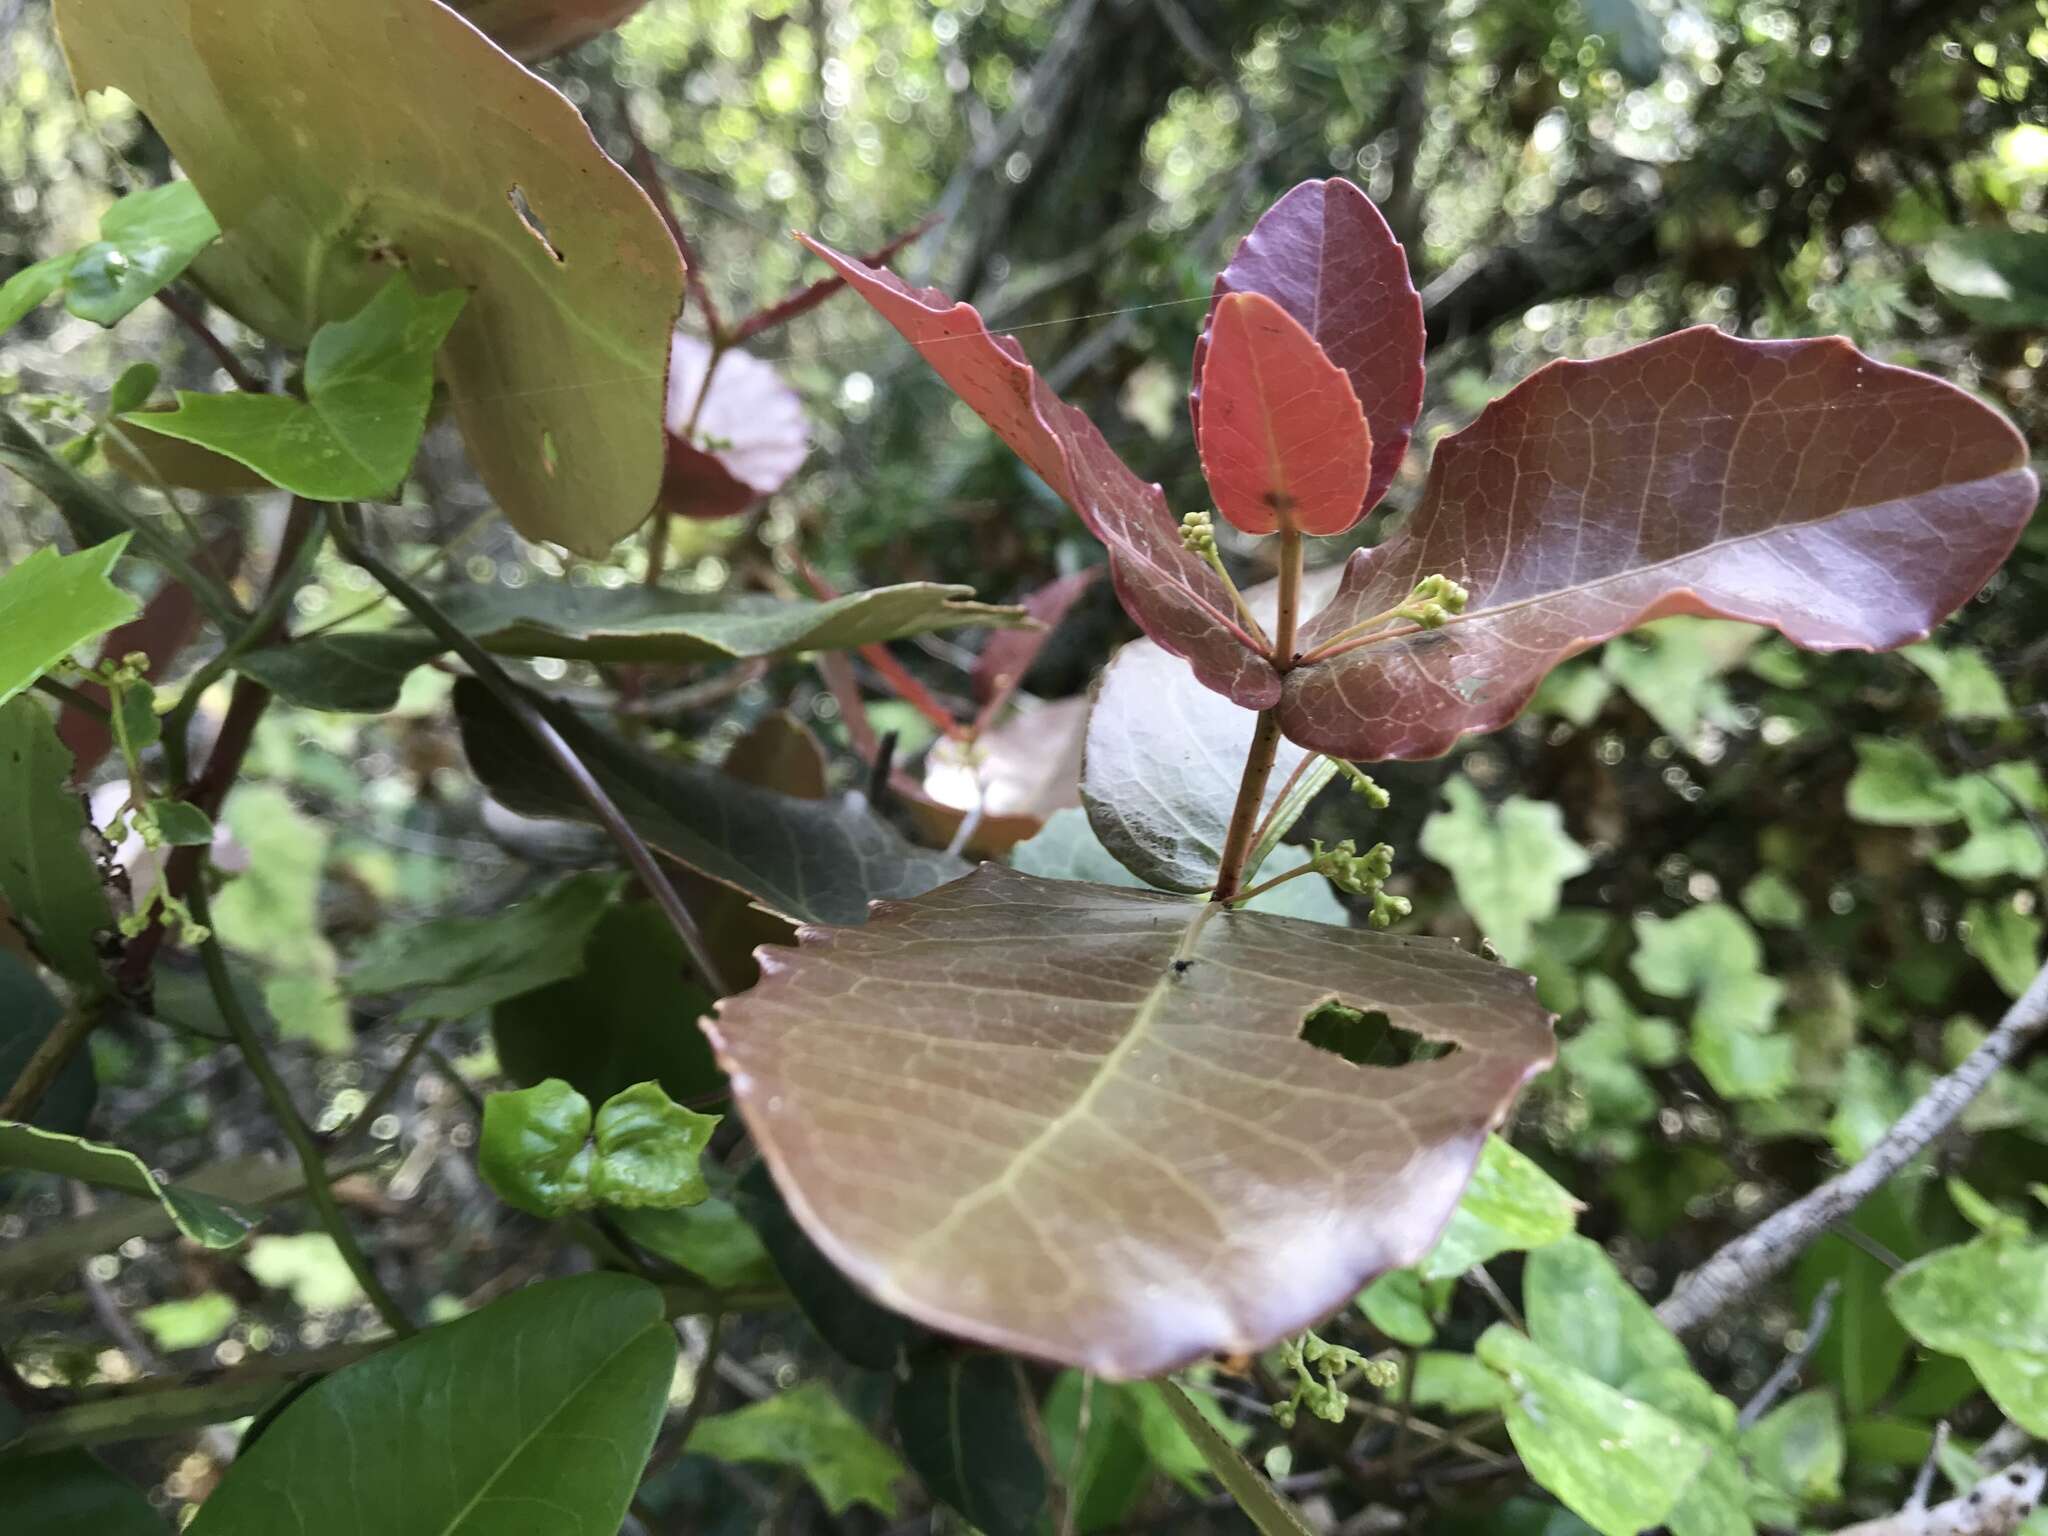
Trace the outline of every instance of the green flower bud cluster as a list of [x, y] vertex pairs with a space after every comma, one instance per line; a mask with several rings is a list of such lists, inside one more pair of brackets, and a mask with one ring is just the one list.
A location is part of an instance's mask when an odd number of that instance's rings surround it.
[[1469, 594], [1465, 588], [1440, 573], [1425, 578], [1415, 586], [1407, 602], [1394, 611], [1394, 617], [1418, 624], [1427, 630], [1441, 627], [1451, 617], [1463, 612], [1469, 600]]
[[1280, 1346], [1281, 1365], [1295, 1374], [1295, 1385], [1290, 1399], [1273, 1407], [1274, 1420], [1283, 1428], [1291, 1430], [1301, 1407], [1327, 1422], [1341, 1423], [1348, 1412], [1349, 1400], [1339, 1381], [1349, 1372], [1360, 1369], [1371, 1384], [1382, 1391], [1399, 1381], [1398, 1369], [1392, 1362], [1368, 1358], [1347, 1347], [1327, 1342], [1310, 1330]]
[[1371, 902], [1369, 921], [1374, 928], [1384, 928], [1410, 913], [1412, 906], [1406, 899], [1386, 894], [1382, 888], [1392, 871], [1393, 850], [1388, 844], [1378, 843], [1361, 855], [1352, 839], [1347, 838], [1328, 848], [1320, 840], [1312, 841], [1310, 866], [1347, 894], [1369, 898]]
[[1351, 763], [1341, 759], [1334, 759], [1337, 767], [1348, 778], [1351, 787], [1373, 810], [1386, 810], [1392, 802], [1389, 794], [1370, 776]]
[[1206, 510], [1186, 514], [1181, 523], [1181, 535], [1184, 546], [1191, 552], [1205, 559], [1216, 559], [1218, 554], [1212, 514]]

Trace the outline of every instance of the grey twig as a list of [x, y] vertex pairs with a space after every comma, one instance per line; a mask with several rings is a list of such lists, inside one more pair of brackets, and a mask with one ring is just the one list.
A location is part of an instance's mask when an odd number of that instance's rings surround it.
[[2048, 1022], [2048, 967], [2044, 967], [1981, 1043], [1957, 1068], [1935, 1081], [1862, 1159], [1723, 1247], [1683, 1279], [1657, 1310], [1660, 1320], [1677, 1333], [1693, 1331], [1782, 1271], [1823, 1232], [1878, 1190], [1951, 1125], [1990, 1082]]
[[1795, 1383], [1819, 1347], [1830, 1324], [1834, 1302], [1840, 1287], [1838, 1280], [1830, 1279], [1816, 1297], [1804, 1329], [1801, 1345], [1785, 1359], [1738, 1414], [1737, 1429], [1747, 1429], [1768, 1412], [1785, 1390]]

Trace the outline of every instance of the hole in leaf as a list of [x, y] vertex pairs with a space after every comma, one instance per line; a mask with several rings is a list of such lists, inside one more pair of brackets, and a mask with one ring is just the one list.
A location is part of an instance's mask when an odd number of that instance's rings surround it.
[[1452, 1043], [1432, 1040], [1393, 1024], [1386, 1012], [1354, 1010], [1336, 1002], [1320, 1006], [1305, 1017], [1299, 1039], [1358, 1066], [1396, 1067], [1449, 1055], [1456, 1047]]
[[565, 258], [560, 250], [551, 240], [545, 225], [531, 206], [522, 188], [515, 183], [507, 190], [507, 198], [515, 213], [529, 233], [546, 249], [550, 257], [558, 263], [564, 262]]

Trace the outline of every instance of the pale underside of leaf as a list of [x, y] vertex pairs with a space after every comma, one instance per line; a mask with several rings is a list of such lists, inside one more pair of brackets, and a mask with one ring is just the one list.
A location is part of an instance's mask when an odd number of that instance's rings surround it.
[[1154, 640], [1189, 661], [1206, 684], [1249, 708], [1266, 708], [1279, 697], [1279, 680], [1268, 660], [1254, 649], [1231, 616], [1233, 604], [1219, 577], [1185, 546], [1159, 486], [1139, 480], [1083, 413], [1061, 402], [1029, 364], [1014, 338], [992, 336], [975, 310], [933, 289], [912, 290], [898, 279], [808, 240], [804, 241], [904, 335], [949, 385], [1043, 481], [1070, 504], [1109, 552], [1113, 579], [1122, 604]]
[[1441, 572], [1471, 591], [1467, 610], [1436, 631], [1386, 623], [1381, 640], [1288, 673], [1281, 722], [1293, 740], [1361, 761], [1436, 757], [1466, 733], [1499, 728], [1522, 709], [1547, 671], [1565, 659], [1637, 624], [1680, 613], [1767, 623], [1807, 649], [1885, 649], [1916, 640], [1976, 592], [2013, 546], [2038, 498], [2023, 439], [1997, 414], [1938, 379], [1871, 361], [1840, 339], [1743, 343], [1701, 326], [1595, 362], [1555, 362], [1491, 405], [1472, 426], [1438, 446], [1423, 501], [1390, 542], [1354, 555], [1334, 600], [1303, 629], [1301, 655], [1401, 603], [1421, 578]]
[[[798, 1219], [843, 1269], [886, 1304], [940, 1329], [1121, 1378], [1153, 1375], [1214, 1351], [1256, 1351], [1340, 1308], [1372, 1274], [1419, 1260], [1446, 1224], [1485, 1140], [1523, 1083], [1552, 1058], [1552, 1035], [1528, 980], [1441, 941], [1371, 934], [1254, 913], [1211, 913], [1170, 895], [1046, 880], [990, 864], [915, 901], [881, 903], [860, 930], [802, 930], [800, 950], [762, 949], [763, 982], [706, 1021], [745, 1117]], [[1298, 1039], [1305, 1014], [1333, 996], [1456, 1050], [1396, 1069], [1357, 1067]]]
[[228, 308], [275, 340], [303, 347], [322, 323], [356, 312], [398, 265], [427, 293], [462, 286], [472, 295], [440, 355], [440, 371], [481, 477], [520, 532], [597, 556], [647, 516], [661, 483], [668, 342], [683, 290], [675, 244], [643, 192], [603, 154], [572, 105], [446, 7], [424, 0], [359, 0], [347, 6], [305, 6], [290, 0], [65, 0], [57, 9], [61, 40], [81, 91], [119, 86], [151, 117], [224, 231], [192, 271]]

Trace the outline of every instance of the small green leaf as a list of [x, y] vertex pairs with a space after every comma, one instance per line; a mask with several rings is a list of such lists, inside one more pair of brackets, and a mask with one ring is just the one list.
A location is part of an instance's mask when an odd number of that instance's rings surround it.
[[1847, 785], [1845, 805], [1850, 817], [1874, 825], [1901, 826], [1943, 825], [1960, 819], [1961, 814], [1949, 790], [1949, 777], [1930, 753], [1913, 741], [1861, 736], [1854, 743], [1859, 766]]
[[537, 896], [484, 918], [446, 918], [389, 927], [361, 951], [342, 979], [346, 991], [357, 996], [405, 992], [414, 994], [399, 1016], [408, 1021], [462, 1018], [582, 972], [589, 937], [622, 888], [623, 876], [588, 873], [570, 877]]
[[1602, 669], [1647, 712], [1663, 732], [1690, 747], [1702, 724], [1722, 722], [1729, 713], [1729, 699], [1719, 677], [1740, 664], [1766, 632], [1755, 626], [1731, 621], [1679, 616], [1660, 620], [1608, 643], [1601, 652]]
[[1480, 1338], [1475, 1354], [1504, 1379], [1514, 1395], [1505, 1410], [1510, 1438], [1534, 1480], [1605, 1536], [1633, 1536], [1664, 1523], [1713, 1453], [1709, 1442], [1652, 1408], [1578, 1369], [1505, 1324], [1495, 1324]]
[[281, 1410], [253, 1445], [247, 1444], [187, 1529], [188, 1536], [277, 1536], [281, 1512], [298, 1511], [297, 1526], [308, 1536], [502, 1536], [514, 1531], [545, 1531], [547, 1536], [616, 1536], [661, 1422], [675, 1370], [676, 1341], [655, 1286], [620, 1274], [592, 1274], [534, 1285], [324, 1377]]
[[323, 635], [248, 652], [237, 661], [236, 669], [263, 684], [287, 702], [308, 709], [347, 713], [382, 714], [396, 707], [409, 674], [444, 649], [437, 640], [409, 631]]
[[160, 369], [152, 362], [138, 362], [126, 367], [109, 390], [108, 412], [115, 415], [138, 409], [145, 405], [156, 388], [160, 378]]
[[1406, 1398], [1414, 1407], [1436, 1407], [1456, 1416], [1503, 1408], [1512, 1394], [1505, 1381], [1470, 1354], [1427, 1350], [1414, 1357], [1414, 1383]]
[[18, 697], [0, 706], [0, 893], [41, 958], [88, 999], [105, 991], [109, 984], [101, 953], [101, 937], [113, 930], [114, 920], [97, 865], [87, 849], [90, 832], [78, 795], [69, 788], [72, 759], [57, 736], [49, 711], [36, 698]]
[[2026, 1219], [2004, 1210], [1958, 1176], [1950, 1176], [1945, 1182], [1946, 1191], [1957, 1210], [1975, 1229], [1989, 1237], [2024, 1241], [2030, 1235]]
[[832, 1514], [841, 1514], [856, 1503], [865, 1503], [893, 1518], [898, 1508], [894, 1486], [906, 1473], [895, 1455], [840, 1405], [823, 1382], [814, 1381], [730, 1413], [711, 1416], [698, 1423], [686, 1447], [690, 1452], [729, 1462], [777, 1464], [803, 1473]]
[[135, 599], [113, 586], [107, 577], [129, 543], [125, 534], [66, 557], [45, 544], [0, 577], [0, 705], [7, 702], [85, 643], [133, 617], [140, 609]]
[[285, 489], [318, 501], [385, 499], [403, 479], [417, 451], [433, 390], [435, 355], [468, 298], [459, 288], [421, 297], [404, 276], [395, 276], [353, 317], [321, 326], [307, 351], [303, 402], [281, 395], [208, 395], [180, 390], [176, 412], [150, 412], [137, 426], [211, 449], [249, 467]]
[[1421, 1279], [1413, 1269], [1389, 1271], [1371, 1283], [1357, 1298], [1357, 1305], [1374, 1327], [1395, 1342], [1412, 1346], [1426, 1345], [1435, 1338], [1435, 1325]]
[[[1831, 1392], [1819, 1390], [1799, 1394], [1768, 1413], [1741, 1434], [1741, 1454], [1757, 1480], [1796, 1508], [1826, 1505], [1841, 1498], [1841, 1476], [1846, 1460], [1846, 1443], [1839, 1409]], [[1797, 1522], [1780, 1518], [1768, 1523], [1790, 1526]]]
[[31, 311], [62, 289], [76, 253], [66, 253], [35, 263], [16, 272], [0, 286], [0, 334], [9, 330]]
[[327, 1050], [344, 1049], [353, 1038], [347, 1008], [339, 990], [337, 959], [320, 926], [319, 900], [330, 835], [323, 824], [298, 812], [282, 789], [272, 784], [243, 784], [230, 793], [223, 819], [250, 856], [246, 871], [227, 882], [213, 902], [214, 926], [223, 943], [263, 967], [263, 1000], [285, 1037], [309, 1040]]
[[1767, 1099], [1789, 1088], [1794, 1080], [1796, 1044], [1790, 1035], [1771, 1032], [1785, 988], [1763, 970], [1763, 949], [1752, 928], [1732, 906], [1718, 902], [1696, 906], [1668, 920], [1639, 915], [1634, 925], [1639, 946], [1630, 963], [1644, 989], [1664, 998], [1697, 997], [1691, 1028], [1693, 1058], [1717, 1092], [1730, 1099]]
[[593, 1118], [588, 1100], [565, 1082], [550, 1078], [528, 1089], [494, 1093], [486, 1098], [478, 1155], [480, 1173], [500, 1198], [535, 1215], [550, 1217], [598, 1205], [663, 1208], [698, 1204], [709, 1196], [698, 1159], [720, 1117], [701, 1115], [673, 1103], [656, 1083], [640, 1083], [609, 1098]]
[[160, 799], [150, 803], [150, 810], [165, 843], [171, 846], [207, 846], [213, 841], [214, 825], [202, 809], [185, 801]]
[[1985, 966], [1999, 986], [2014, 999], [2024, 992], [2042, 966], [2041, 951], [2044, 923], [2039, 915], [2022, 912], [2013, 901], [1973, 900], [1966, 904], [1962, 917], [1967, 926], [1963, 941], [1965, 949]]
[[1926, 273], [1947, 300], [1963, 314], [1987, 327], [2035, 329], [2048, 322], [2048, 236], [2029, 230], [1989, 227], [1952, 230], [1929, 249], [1926, 259]]
[[365, 1296], [360, 1284], [332, 1236], [322, 1230], [295, 1234], [265, 1234], [252, 1240], [243, 1265], [262, 1286], [289, 1292], [295, 1306], [306, 1312], [333, 1312], [352, 1307]]
[[1792, 884], [1775, 871], [1766, 869], [1758, 873], [1743, 887], [1739, 898], [1741, 906], [1753, 922], [1762, 927], [1796, 930], [1806, 922], [1807, 906], [1804, 898]]
[[714, 1197], [693, 1206], [669, 1209], [639, 1208], [613, 1212], [613, 1221], [632, 1241], [694, 1274], [718, 1289], [775, 1288], [778, 1275], [764, 1245], [731, 1202]]
[[125, 737], [129, 750], [137, 754], [158, 743], [161, 738], [162, 723], [155, 711], [154, 690], [144, 683], [121, 688], [116, 708], [121, 734]]
[[0, 1121], [0, 1168], [57, 1175], [158, 1200], [184, 1235], [211, 1249], [237, 1246], [255, 1224], [256, 1217], [225, 1201], [159, 1181], [141, 1159], [125, 1150], [72, 1136], [46, 1132], [18, 1122]]
[[1533, 925], [1556, 914], [1564, 883], [1592, 867], [1589, 854], [1565, 833], [1561, 809], [1554, 805], [1512, 795], [1493, 811], [1486, 809], [1478, 789], [1467, 778], [1451, 778], [1443, 793], [1450, 809], [1433, 814], [1423, 824], [1419, 846], [1426, 855], [1452, 872], [1459, 898], [1480, 929], [1511, 965], [1520, 963], [1532, 948]]
[[1501, 1253], [1544, 1248], [1573, 1233], [1581, 1203], [1537, 1165], [1498, 1136], [1489, 1136], [1472, 1178], [1442, 1237], [1418, 1268], [1423, 1280], [1437, 1280], [1455, 1277]]
[[1978, 649], [1968, 646], [1938, 647], [1928, 642], [1905, 647], [1901, 654], [1935, 683], [1941, 696], [1945, 718], [1960, 721], [2009, 719], [2013, 711], [2003, 683]]
[[1025, 1381], [1016, 1363], [1006, 1357], [981, 1352], [959, 1353], [943, 1348], [919, 1353], [893, 1394], [895, 1423], [907, 1461], [928, 1490], [988, 1536], [1033, 1536], [1046, 1495], [1045, 1471], [1023, 1412]]
[[1896, 1272], [1885, 1289], [1896, 1317], [1923, 1346], [1965, 1358], [1992, 1399], [2006, 1415], [2035, 1435], [2048, 1435], [2048, 1245], [1981, 1236], [1964, 1245], [1938, 1250]]
[[67, 308], [80, 318], [110, 327], [180, 275], [198, 253], [219, 236], [218, 226], [191, 181], [176, 181], [123, 196], [100, 219], [101, 239], [78, 250], [67, 274]]
[[1650, 1372], [1691, 1370], [1683, 1345], [1657, 1318], [1654, 1310], [1624, 1278], [1597, 1243], [1574, 1235], [1532, 1253], [1524, 1270], [1523, 1299], [1530, 1334], [1537, 1344], [1571, 1360], [1596, 1379], [1616, 1388]]
[[136, 1321], [159, 1349], [172, 1353], [211, 1344], [227, 1332], [239, 1314], [235, 1300], [220, 1291], [209, 1291], [193, 1297], [160, 1303], [140, 1310], [135, 1315]]

